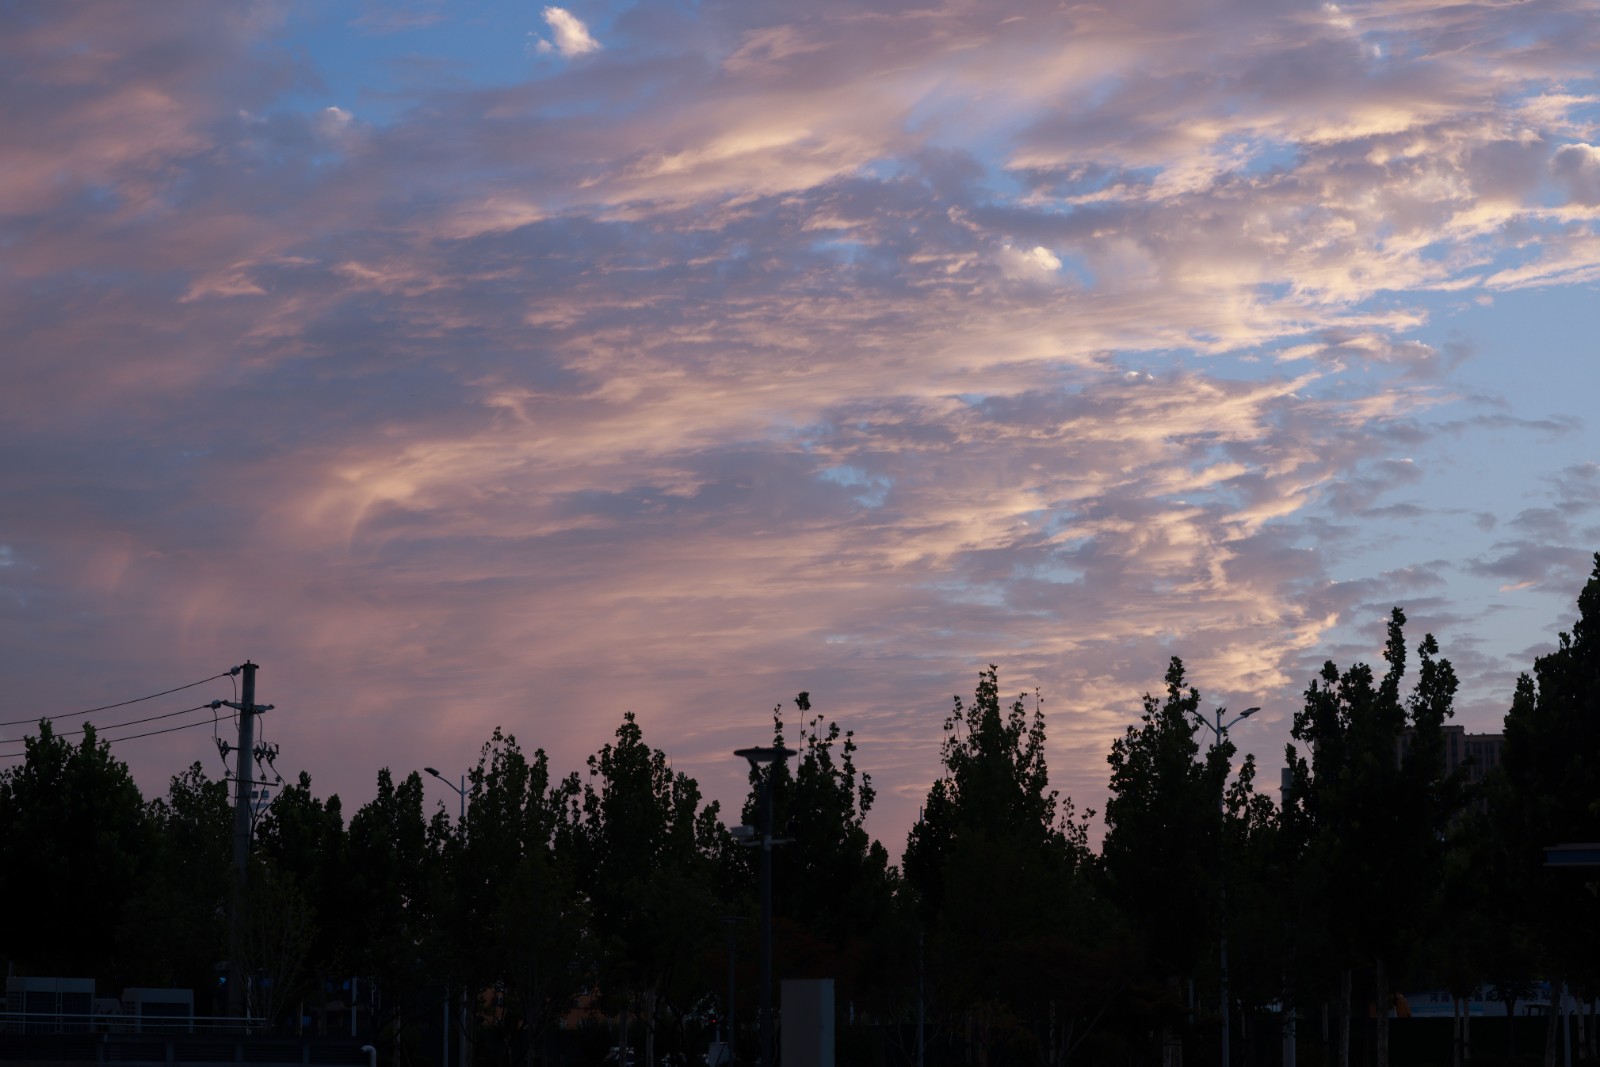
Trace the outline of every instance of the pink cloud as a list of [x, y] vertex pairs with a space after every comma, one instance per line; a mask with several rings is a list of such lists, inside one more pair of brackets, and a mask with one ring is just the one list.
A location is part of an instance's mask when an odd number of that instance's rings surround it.
[[[1450, 557], [1383, 563], [1376, 588], [1343, 572], [1379, 554], [1386, 522], [1449, 520], [1419, 496], [1462, 438], [1543, 432], [1541, 421], [1426, 423], [1461, 397], [1457, 358], [1418, 337], [1435, 295], [1592, 278], [1600, 256], [1583, 195], [1586, 97], [1576, 84], [1596, 20], [1576, 14], [1533, 25], [1493, 8], [1350, 6], [1263, 13], [1253, 5], [1077, 7], [1020, 3], [1000, 9], [737, 6], [693, 24], [638, 9], [607, 25], [605, 49], [572, 12], [545, 9], [563, 63], [508, 85], [418, 84], [329, 102], [328, 72], [293, 61], [293, 22], [221, 15], [204, 5], [129, 21], [108, 7], [62, 5], [0, 37], [6, 163], [0, 167], [1, 307], [10, 335], [0, 434], [0, 635], [17, 707], [64, 710], [257, 658], [286, 761], [359, 798], [381, 764], [466, 763], [497, 722], [574, 767], [631, 708], [656, 743], [721, 792], [739, 788], [731, 749], [761, 735], [770, 706], [803, 688], [855, 728], [887, 798], [879, 830], [894, 849], [934, 765], [944, 702], [993, 660], [1007, 686], [1045, 691], [1060, 782], [1086, 806], [1099, 806], [1105, 749], [1176, 651], [1218, 701], [1269, 704], [1279, 731], [1308, 665], [1390, 593], [1440, 597], [1437, 581], [1566, 581], [1580, 525], [1467, 542]], [[132, 753], [148, 788], [206, 750], [178, 734]], [[1505, 654], [1477, 651], [1485, 687]]]

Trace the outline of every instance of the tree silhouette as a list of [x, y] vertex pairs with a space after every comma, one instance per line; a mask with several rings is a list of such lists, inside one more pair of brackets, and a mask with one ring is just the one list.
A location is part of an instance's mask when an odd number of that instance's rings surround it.
[[1443, 771], [1443, 724], [1452, 715], [1456, 680], [1449, 661], [1435, 659], [1439, 648], [1431, 634], [1419, 645], [1420, 671], [1410, 698], [1402, 700], [1399, 689], [1405, 672], [1404, 612], [1392, 610], [1384, 652], [1388, 671], [1377, 681], [1367, 664], [1357, 664], [1341, 673], [1330, 660], [1306, 691], [1304, 707], [1296, 713], [1292, 736], [1310, 748], [1310, 759], [1292, 765], [1292, 796], [1305, 810], [1312, 831], [1306, 859], [1315, 873], [1311, 884], [1321, 888], [1321, 911], [1344, 969], [1340, 984], [1341, 1066], [1349, 1060], [1350, 967], [1371, 966], [1372, 998], [1377, 1007], [1375, 1067], [1388, 1067], [1387, 1024], [1392, 979], [1418, 950], [1417, 918], [1441, 880], [1443, 831], [1455, 809], [1454, 795]]
[[[310, 776], [302, 771], [295, 782], [283, 788], [258, 823], [254, 850], [257, 860], [269, 868], [280, 895], [292, 891], [312, 914], [312, 934], [305, 961], [307, 983], [315, 994], [330, 978], [347, 977], [360, 967], [358, 899], [349, 874], [349, 851], [340, 798], [334, 794], [324, 801], [313, 794]], [[326, 1029], [326, 1018], [319, 1012], [319, 1029]]]
[[613, 996], [622, 996], [645, 1025], [645, 1062], [653, 1064], [658, 1022], [664, 1007], [685, 1007], [678, 980], [699, 955], [721, 935], [714, 890], [714, 860], [721, 836], [715, 803], [702, 807], [697, 783], [690, 776], [672, 770], [663, 751], [649, 748], [633, 713], [628, 712], [616, 731], [614, 739], [588, 760], [590, 779], [584, 786], [575, 840], [580, 850], [581, 886], [592, 906], [594, 927], [602, 952], [601, 987]]
[[209, 781], [198, 761], [181, 774], [172, 777], [168, 795], [147, 805], [150, 849], [139, 886], [126, 911], [118, 935], [118, 956], [138, 963], [141, 984], [195, 989], [198, 1011], [215, 1014], [226, 1006], [206, 1004], [206, 995], [216, 984], [216, 963], [226, 957], [228, 904], [233, 887], [231, 857], [232, 814], [227, 781]]
[[153, 837], [140, 794], [125, 764], [113, 758], [109, 743], [99, 741], [94, 727], [87, 723], [76, 746], [55, 734], [49, 720], [41, 720], [38, 736], [26, 738], [24, 763], [0, 773], [0, 905], [9, 916], [27, 916], [27, 921], [5, 923], [9, 957], [33, 974], [93, 977], [115, 989], [132, 982], [144, 962], [117, 955], [118, 931], [153, 848]]
[[[809, 693], [801, 692], [793, 703], [800, 716], [796, 754], [791, 761], [752, 771], [741, 815], [746, 825], [759, 826], [763, 817], [760, 808], [764, 774], [772, 773], [774, 825], [778, 834], [789, 842], [774, 850], [774, 912], [778, 953], [787, 976], [837, 979], [840, 1004], [859, 1001], [867, 994], [867, 983], [893, 982], [886, 970], [898, 959], [903, 963], [909, 946], [893, 906], [899, 874], [890, 866], [887, 850], [868, 835], [864, 822], [877, 796], [869, 776], [857, 770], [854, 734], [812, 712]], [[742, 902], [754, 897], [759, 854], [754, 848], [729, 851], [737, 872], [731, 888]], [[786, 743], [782, 706], [773, 708], [773, 746]]]
[[1088, 1025], [1092, 998], [1084, 996], [1080, 970], [1062, 965], [1092, 953], [1093, 930], [1108, 931], [1083, 875], [1091, 863], [1083, 820], [1048, 787], [1043, 711], [1036, 701], [1031, 717], [1021, 696], [1002, 712], [996, 667], [981, 672], [971, 705], [957, 697], [945, 725], [942, 774], [930, 788], [921, 821], [910, 832], [904, 862], [907, 886], [916, 894], [935, 979], [936, 1012], [948, 1027], [962, 1021], [972, 1059], [982, 1066], [1003, 1048], [1015, 1055], [1046, 1056], [1063, 1036]]
[[1200, 692], [1187, 684], [1182, 660], [1172, 657], [1165, 676], [1165, 700], [1145, 695], [1139, 726], [1129, 726], [1107, 755], [1111, 771], [1102, 859], [1111, 895], [1128, 915], [1147, 958], [1150, 976], [1166, 990], [1147, 994], [1158, 1007], [1157, 1022], [1166, 1029], [1181, 1024], [1185, 1010], [1180, 980], [1195, 976], [1205, 952], [1217, 944], [1218, 887], [1223, 790], [1234, 748], [1230, 742], [1202, 756], [1196, 738]]
[[448, 951], [442, 952], [453, 972], [473, 993], [496, 988], [500, 1002], [489, 1018], [485, 1054], [494, 1046], [501, 1062], [512, 1062], [519, 1043], [527, 1057], [533, 1057], [544, 1035], [569, 1006], [582, 980], [583, 931], [588, 923], [576, 893], [574, 865], [578, 862], [566, 816], [579, 791], [574, 777], [552, 783], [547, 754], [541, 749], [526, 758], [514, 737], [496, 728], [472, 773], [465, 830], [448, 840], [451, 871], [440, 889], [456, 901], [449, 922]]
[[[1600, 933], [1577, 917], [1593, 912], [1594, 880], [1580, 872], [1543, 869], [1542, 849], [1552, 845], [1600, 841], [1600, 789], [1593, 769], [1600, 764], [1600, 554], [1595, 554], [1593, 570], [1578, 598], [1579, 615], [1570, 632], [1561, 632], [1556, 650], [1535, 660], [1532, 676], [1522, 675], [1506, 718], [1503, 766], [1508, 789], [1501, 823], [1503, 847], [1511, 854], [1507, 874], [1520, 882], [1529, 906], [1526, 912], [1545, 976], [1555, 981], [1565, 979], [1589, 991], [1600, 987]], [[1556, 1043], [1547, 1041], [1546, 1062], [1551, 1062]]]

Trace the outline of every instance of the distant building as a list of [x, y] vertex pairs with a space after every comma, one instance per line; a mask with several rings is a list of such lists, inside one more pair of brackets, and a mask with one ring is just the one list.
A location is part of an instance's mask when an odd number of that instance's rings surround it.
[[[1489, 772], [1501, 766], [1504, 741], [1504, 733], [1466, 733], [1464, 727], [1449, 725], [1445, 727], [1447, 744], [1446, 765], [1448, 771], [1465, 770], [1468, 782], [1482, 782]], [[1455, 754], [1457, 744], [1461, 750], [1459, 758]]]
[[[1442, 772], [1445, 776], [1460, 773], [1466, 782], [1474, 784], [1483, 782], [1490, 771], [1500, 766], [1504, 741], [1503, 733], [1467, 733], [1464, 726], [1446, 723], [1442, 728], [1443, 758]], [[1414, 732], [1408, 729], [1397, 744], [1397, 761], [1409, 746]]]
[[[1504, 743], [1504, 733], [1468, 733], [1463, 725], [1445, 724], [1443, 728], [1444, 761], [1442, 771], [1447, 776], [1459, 772], [1468, 784], [1482, 783], [1490, 772], [1501, 767]], [[1280, 773], [1280, 807], [1285, 803], [1291, 784], [1291, 770], [1285, 766]], [[1396, 756], [1397, 762], [1409, 746], [1412, 732], [1408, 730], [1396, 743]]]

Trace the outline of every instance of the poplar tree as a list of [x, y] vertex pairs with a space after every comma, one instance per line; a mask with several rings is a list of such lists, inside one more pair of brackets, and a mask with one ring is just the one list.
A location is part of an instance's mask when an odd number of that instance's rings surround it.
[[[582, 968], [588, 914], [579, 896], [576, 880], [577, 851], [568, 815], [580, 792], [575, 775], [553, 782], [547, 755], [541, 748], [526, 756], [515, 738], [497, 727], [482, 749], [477, 767], [470, 772], [466, 824], [442, 839], [449, 870], [441, 888], [455, 903], [447, 913], [448, 945], [440, 952], [456, 982], [463, 982], [474, 999], [485, 989], [496, 989], [497, 1001], [477, 1037], [498, 1045], [500, 1063], [535, 1057], [543, 1040], [574, 999], [586, 972]], [[473, 1012], [474, 1022], [482, 1021], [483, 1013]]]
[[1291, 765], [1291, 796], [1304, 808], [1312, 830], [1306, 857], [1321, 893], [1320, 908], [1334, 945], [1340, 948], [1340, 1065], [1348, 1065], [1352, 966], [1369, 967], [1376, 1013], [1375, 1067], [1388, 1067], [1387, 1021], [1393, 981], [1419, 946], [1415, 917], [1422, 915], [1441, 878], [1444, 830], [1456, 808], [1452, 787], [1444, 775], [1443, 724], [1452, 714], [1457, 681], [1448, 660], [1437, 659], [1438, 645], [1430, 633], [1418, 647], [1420, 667], [1412, 694], [1402, 700], [1400, 686], [1406, 670], [1405, 613], [1396, 607], [1391, 613], [1383, 655], [1389, 667], [1380, 679], [1362, 662], [1342, 672], [1329, 660], [1306, 691], [1304, 707], [1294, 716], [1293, 737], [1310, 749], [1309, 761], [1298, 759]]
[[1097, 1017], [1094, 991], [1087, 987], [1084, 962], [1109, 926], [1095, 907], [1084, 874], [1092, 863], [1085, 824], [1071, 803], [1049, 788], [1044, 713], [1036, 700], [1031, 716], [1021, 696], [1002, 710], [996, 666], [982, 672], [970, 705], [958, 696], [944, 724], [943, 772], [928, 791], [922, 818], [911, 830], [904, 858], [906, 883], [917, 899], [944, 1023], [961, 1023], [970, 1040], [969, 1056], [981, 1065], [1002, 1049], [1052, 1060], [1065, 1053]]
[[602, 958], [601, 984], [611, 997], [622, 1000], [645, 1024], [645, 1063], [655, 1063], [657, 1025], [667, 1008], [680, 1013], [691, 990], [678, 981], [704, 949], [720, 940], [720, 921], [713, 890], [714, 861], [722, 836], [715, 802], [702, 807], [698, 784], [692, 777], [672, 769], [663, 751], [649, 748], [632, 711], [616, 729], [615, 739], [588, 760], [589, 780], [583, 787], [581, 805], [574, 809], [583, 890], [590, 902]]
[[412, 771], [396, 785], [388, 767], [378, 772], [376, 797], [352, 816], [348, 831], [348, 876], [351, 883], [355, 940], [352, 951], [361, 973], [373, 976], [382, 995], [382, 1008], [374, 1026], [387, 1033], [398, 1052], [400, 1018], [407, 995], [424, 983], [424, 971], [419, 946], [425, 943], [436, 922], [441, 905], [434, 892], [437, 882], [435, 873], [441, 861], [439, 842], [434, 838], [424, 814], [424, 790], [419, 772]]
[[[1600, 553], [1595, 554], [1593, 570], [1578, 598], [1579, 615], [1570, 632], [1560, 633], [1556, 650], [1535, 660], [1532, 675], [1521, 675], [1504, 726], [1504, 771], [1508, 787], [1507, 806], [1501, 822], [1504, 845], [1516, 860], [1512, 869], [1524, 888], [1528, 919], [1539, 950], [1539, 963], [1554, 986], [1564, 979], [1590, 991], [1600, 987], [1600, 935], [1582, 917], [1593, 912], [1594, 873], [1544, 869], [1542, 849], [1555, 845], [1600, 841], [1600, 788], [1594, 768], [1600, 765]], [[1544, 1057], [1552, 1064], [1556, 1042], [1549, 1040]]]
[[1182, 660], [1172, 657], [1165, 676], [1166, 696], [1161, 700], [1146, 694], [1139, 725], [1129, 725], [1106, 757], [1111, 769], [1102, 858], [1110, 895], [1126, 913], [1138, 936], [1149, 974], [1166, 992], [1150, 994], [1163, 1027], [1176, 1027], [1184, 1017], [1182, 979], [1193, 978], [1217, 943], [1223, 794], [1234, 746], [1212, 746], [1203, 756], [1197, 739], [1200, 693], [1187, 683]]
[[[290, 886], [310, 905], [313, 930], [305, 961], [308, 984], [317, 992], [332, 980], [347, 981], [360, 965], [358, 906], [349, 870], [349, 847], [339, 795], [335, 794], [324, 800], [314, 794], [310, 776], [302, 771], [293, 784], [285, 786], [262, 816], [255, 834], [253, 862], [269, 867], [281, 891]], [[319, 1029], [327, 1030], [327, 1018], [319, 1012]], [[224, 837], [224, 857], [230, 856], [230, 846]], [[231, 814], [227, 832], [231, 838]], [[223, 801], [227, 802], [225, 781]]]
[[232, 887], [231, 843], [232, 813], [227, 781], [208, 779], [198, 761], [171, 779], [168, 796], [149, 802], [146, 812], [151, 831], [151, 849], [143, 878], [122, 922], [118, 938], [118, 954], [140, 963], [140, 984], [194, 989], [200, 1013], [217, 1013], [218, 1006], [207, 1002], [207, 991], [216, 986], [216, 963], [226, 957], [228, 904]]
[[141, 961], [117, 957], [118, 927], [146, 869], [154, 841], [143, 800], [124, 763], [113, 756], [109, 742], [100, 741], [93, 726], [86, 723], [77, 744], [55, 734], [50, 720], [41, 720], [37, 736], [26, 737], [24, 762], [0, 772], [0, 913], [27, 920], [6, 922], [0, 935], [0, 953], [33, 974], [94, 977], [112, 988], [133, 984]]

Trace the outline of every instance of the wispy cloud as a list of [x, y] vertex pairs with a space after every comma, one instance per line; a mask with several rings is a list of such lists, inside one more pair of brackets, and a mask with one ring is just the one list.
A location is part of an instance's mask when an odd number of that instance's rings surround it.
[[[157, 13], [67, 2], [0, 26], [0, 233], [8, 382], [0, 394], [0, 663], [26, 707], [92, 706], [140, 663], [176, 672], [257, 657], [287, 746], [320, 779], [359, 794], [378, 764], [470, 757], [500, 721], [574, 765], [627, 707], [715, 788], [739, 788], [730, 750], [764, 729], [764, 710], [802, 688], [860, 726], [894, 839], [936, 763], [938, 712], [992, 660], [1008, 686], [1041, 685], [1054, 712], [1058, 778], [1090, 806], [1103, 788], [1103, 750], [1175, 652], [1219, 701], [1264, 704], [1279, 724], [1321, 655], [1365, 652], [1385, 598], [1433, 598], [1425, 617], [1457, 627], [1485, 694], [1523, 648], [1474, 620], [1539, 595], [1546, 627], [1566, 612], [1589, 520], [1556, 502], [1593, 500], [1573, 389], [1534, 409], [1489, 413], [1470, 350], [1429, 333], [1445, 310], [1600, 276], [1594, 190], [1596, 13], [1584, 5], [1131, 3], [1110, 9], [1019, 1], [993, 6], [633, 7], [602, 23], [606, 49], [568, 9], [544, 8], [549, 50], [585, 63], [527, 64], [518, 28], [452, 23], [518, 73], [475, 80], [420, 64], [406, 26], [456, 17], [438, 4], [381, 26], [411, 80], [311, 67], [300, 23], [176, 4]], [[1553, 481], [1457, 474], [1474, 451], [1523, 451]], [[144, 765], [152, 783], [189, 759], [180, 737]], [[377, 719], [396, 748], [347, 761]]]

